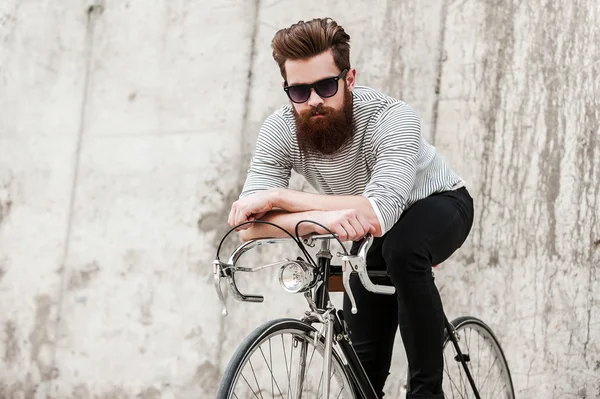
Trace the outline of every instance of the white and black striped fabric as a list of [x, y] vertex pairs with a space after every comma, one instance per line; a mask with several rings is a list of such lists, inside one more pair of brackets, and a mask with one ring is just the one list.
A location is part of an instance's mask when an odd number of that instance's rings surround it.
[[259, 190], [271, 188], [287, 188], [292, 169], [303, 176], [319, 193], [331, 195], [362, 195], [369, 199], [379, 220], [383, 233], [387, 232], [399, 219], [405, 208], [433, 193], [456, 189], [464, 185], [463, 181], [447, 164], [432, 145], [428, 143], [421, 134], [420, 121], [414, 110], [405, 103], [364, 86], [356, 86], [353, 92], [353, 107], [356, 129], [351, 141], [339, 151], [330, 156], [311, 153], [305, 154], [299, 150], [295, 135], [295, 122], [291, 105], [285, 105], [269, 116], [262, 125], [240, 199]]

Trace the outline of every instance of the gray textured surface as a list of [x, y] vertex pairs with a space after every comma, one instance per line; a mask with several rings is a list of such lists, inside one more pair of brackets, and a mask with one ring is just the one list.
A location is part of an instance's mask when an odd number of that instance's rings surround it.
[[[0, 398], [174, 398], [213, 397], [220, 374], [239, 341], [261, 321], [280, 316], [299, 316], [304, 309], [303, 299], [282, 293], [273, 270], [240, 281], [245, 289], [267, 295], [264, 305], [229, 302], [230, 316], [222, 319], [212, 284], [210, 260], [224, 231], [227, 209], [238, 193], [260, 124], [266, 115], [286, 101], [268, 43], [277, 28], [315, 16], [331, 16], [344, 25], [352, 37], [352, 62], [358, 69], [358, 80], [411, 103], [422, 117], [424, 133], [467, 180], [476, 204], [476, 221], [470, 238], [460, 251], [437, 271], [437, 279], [449, 317], [471, 314], [486, 320], [498, 334], [509, 360], [519, 397], [600, 398], [600, 320], [597, 271], [600, 261], [600, 49], [600, 5], [594, 0], [565, 2], [419, 1], [363, 1], [299, 2], [272, 0], [206, 2], [176, 1], [22, 2], [7, 0], [0, 5]], [[404, 382], [404, 356], [399, 340], [387, 392], [394, 398]], [[296, 254], [291, 247], [261, 251], [244, 261], [250, 264]], [[298, 176], [293, 177], [292, 187], [308, 189]]]
[[445, 52], [439, 108], [439, 120], [436, 143], [472, 183], [477, 209], [476, 227], [469, 244], [454, 260], [465, 265], [444, 269], [444, 295], [450, 299], [452, 314], [469, 312], [484, 316], [500, 334], [511, 362], [516, 385], [523, 397], [600, 397], [599, 356], [600, 323], [597, 269], [600, 262], [600, 143], [599, 139], [600, 95], [600, 31], [593, 24], [600, 15], [599, 3], [593, 1], [549, 2], [542, 7], [531, 7], [512, 1], [497, 4], [468, 1], [457, 7], [450, 7], [447, 19]]

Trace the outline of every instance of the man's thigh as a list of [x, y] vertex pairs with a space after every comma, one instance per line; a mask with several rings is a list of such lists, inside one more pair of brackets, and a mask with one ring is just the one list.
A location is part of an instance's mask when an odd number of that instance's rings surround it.
[[435, 194], [418, 201], [405, 211], [400, 219], [384, 237], [383, 248], [383, 258], [388, 260], [400, 257], [417, 257], [421, 260], [425, 258], [431, 266], [441, 263], [453, 254], [463, 243], [469, 234], [473, 221], [473, 207], [472, 200], [465, 188], [458, 190]]

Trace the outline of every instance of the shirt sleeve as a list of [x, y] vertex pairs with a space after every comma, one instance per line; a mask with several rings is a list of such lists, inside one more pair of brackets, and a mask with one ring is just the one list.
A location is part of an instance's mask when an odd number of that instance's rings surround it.
[[405, 207], [416, 177], [418, 155], [422, 144], [420, 120], [415, 111], [404, 102], [391, 104], [378, 118], [374, 127], [372, 149], [375, 161], [370, 180], [363, 195], [370, 201], [379, 220], [383, 234], [390, 230], [399, 219]]
[[254, 153], [247, 173], [247, 177], [240, 198], [242, 198], [258, 191], [274, 188], [288, 188], [292, 168], [291, 159], [291, 132], [284, 119], [275, 112], [267, 118], [263, 124], [259, 132]]

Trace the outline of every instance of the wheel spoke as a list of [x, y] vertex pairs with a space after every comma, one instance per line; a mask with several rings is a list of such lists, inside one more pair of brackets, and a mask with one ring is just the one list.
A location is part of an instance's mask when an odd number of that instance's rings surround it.
[[[283, 396], [283, 395], [273, 373], [272, 364], [272, 358], [271, 361], [271, 365], [270, 367], [268, 362], [261, 347], [259, 347], [259, 349], [261, 353], [266, 365], [269, 370], [270, 374], [271, 374], [272, 396], [274, 399], [274, 387], [273, 385], [277, 386], [277, 388], [281, 396]], [[270, 345], [270, 341], [269, 339], [269, 343]]]
[[300, 399], [305, 386], [305, 381], [307, 377], [306, 369], [307, 371], [306, 362], [306, 348], [309, 343], [303, 340], [301, 344], [300, 358], [298, 362], [298, 382], [299, 386], [297, 394]]
[[482, 383], [481, 387], [483, 388], [485, 385], [493, 367], [495, 364], [497, 360], [497, 357], [494, 357], [494, 362], [493, 360], [492, 364], [489, 369], [483, 382]]
[[316, 345], [314, 348], [313, 346], [313, 351], [311, 355], [311, 357], [309, 361], [309, 363], [307, 367], [310, 368], [310, 366], [312, 362], [313, 357], [316, 350]]
[[[290, 370], [292, 370], [293, 364], [293, 360], [294, 344], [295, 336], [292, 336], [291, 348], [290, 353]], [[291, 373], [290, 375], [290, 379], [288, 383], [289, 383], [290, 389], [292, 392], [293, 395], [293, 391], [291, 387]]]
[[254, 367], [253, 367], [251, 359], [249, 359], [249, 363], [252, 370], [255, 381], [257, 385], [258, 390], [261, 399], [264, 399], [262, 395], [262, 394], [259, 383], [258, 382], [255, 371], [254, 372]]
[[[460, 379], [461, 392], [465, 392], [466, 395], [468, 391], [465, 388], [465, 382], [463, 376], [462, 370], [463, 366], [461, 361], [462, 357], [462, 354], [459, 354], [457, 350], [456, 353], [456, 357], [460, 358], [459, 359], [458, 364]], [[460, 349], [460, 346], [457, 348]]]
[[321, 377], [320, 378], [318, 387], [317, 392], [317, 399], [319, 399], [321, 395], [321, 388], [323, 377], [324, 369], [321, 373]]
[[251, 390], [252, 390], [252, 392], [257, 399], [260, 399], [246, 378], [242, 373], [241, 375], [243, 379]]
[[[480, 336], [481, 335], [477, 334], [478, 344], [478, 350], [477, 355], [479, 359], [480, 351]], [[479, 381], [479, 371], [480, 367], [479, 366], [479, 362], [477, 362], [477, 381]]]
[[455, 385], [450, 374], [449, 370], [449, 366], [448, 366], [450, 362], [446, 360], [444, 363], [447, 379], [450, 383], [451, 384], [450, 387], [454, 398], [454, 387]]
[[496, 381], [493, 386], [493, 388], [489, 397], [492, 399], [495, 397], [494, 392], [496, 392], [496, 388], [498, 384], [498, 381], [501, 379], [499, 378], [498, 378], [494, 381]]
[[[312, 360], [314, 356], [314, 354], [316, 350], [316, 346], [313, 346], [313, 351], [310, 358], [309, 362], [307, 366], [307, 369], [310, 369], [310, 365], [312, 364]], [[305, 385], [306, 384], [303, 384], [303, 388]]]
[[[317, 393], [317, 399], [321, 398], [322, 397], [321, 386], [322, 385], [320, 381], [319, 388], [319, 389]], [[336, 368], [334, 368], [333, 367], [332, 372], [329, 378], [331, 382], [331, 380], [336, 371]], [[321, 374], [321, 382], [324, 373], [324, 369]], [[343, 390], [343, 385], [342, 388]]]
[[[285, 343], [283, 337], [283, 335], [281, 335], [282, 345], [283, 349], [283, 353], [286, 367], [286, 373], [288, 377], [288, 393], [287, 398], [289, 399], [291, 392], [290, 393], [291, 385], [290, 380], [291, 376], [291, 372], [289, 367], [288, 366], [286, 352]], [[291, 362], [290, 365], [291, 367]]]
[[457, 393], [459, 394], [461, 398], [463, 398], [465, 397], [461, 392], [460, 388], [458, 386], [451, 377], [449, 380], [451, 383], [452, 392], [454, 392], [454, 389], [452, 388], [456, 388]]
[[[274, 389], [273, 385], [274, 377], [272, 369], [272, 353], [271, 342], [271, 338], [269, 338], [269, 350], [270, 366], [269, 370], [270, 370], [272, 378], [272, 398], [274, 399]], [[279, 391], [281, 396], [283, 396], [280, 389], [278, 385], [278, 389]]]
[[[470, 373], [476, 388], [478, 392], [479, 391], [477, 381], [473, 375], [473, 363], [472, 361], [473, 357], [470, 342], [471, 344], [471, 340], [473, 329], [469, 328], [470, 329], [466, 330], [464, 335], [465, 337], [465, 345], [467, 349], [467, 351], [466, 355], [468, 355], [469, 360], [468, 364], [465, 365], [468, 369]], [[468, 383], [472, 390], [473, 388], [470, 384], [470, 382]]]
[[[457, 391], [461, 398], [465, 398], [466, 397], [462, 394], [462, 390], [459, 387], [454, 381], [450, 375], [449, 371], [448, 369], [448, 374], [450, 383], [451, 383], [452, 392], [454, 392], [454, 390], [452, 387], [455, 387]], [[452, 343], [452, 349], [454, 353], [455, 356], [452, 357], [452, 360], [454, 360], [458, 354], [456, 351], [456, 349]], [[460, 367], [462, 367], [461, 365], [457, 365], [458, 368], [460, 373]], [[455, 360], [452, 364], [456, 364]]]
[[[468, 368], [474, 383], [476, 391], [481, 394], [477, 380], [473, 374], [473, 359], [474, 359], [470, 344], [473, 331], [470, 327], [467, 331], [466, 329], [464, 334], [465, 340], [465, 344], [467, 351], [464, 355], [468, 356], [469, 361], [467, 362], [465, 359], [465, 368]], [[472, 391], [473, 389], [467, 375], [467, 381], [470, 387]], [[467, 374], [465, 369], [465, 375]], [[479, 334], [476, 335], [479, 337]], [[475, 392], [472, 393], [475, 394]]]

